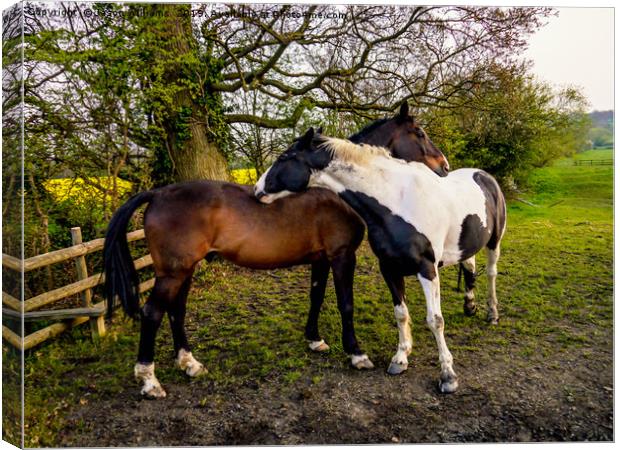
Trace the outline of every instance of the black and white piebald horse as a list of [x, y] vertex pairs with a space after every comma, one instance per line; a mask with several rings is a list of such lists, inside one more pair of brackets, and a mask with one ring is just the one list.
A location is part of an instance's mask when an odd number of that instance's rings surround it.
[[442, 178], [437, 176], [424, 165], [393, 158], [386, 149], [316, 134], [311, 128], [304, 137], [288, 148], [259, 180], [255, 187], [255, 195], [264, 203], [270, 203], [276, 199], [312, 186], [325, 187], [337, 193], [361, 215], [367, 225], [370, 245], [380, 262], [380, 268], [393, 298], [395, 315], [399, 330], [399, 346], [387, 372], [394, 374], [402, 372], [407, 368], [412, 345], [409, 314], [405, 302], [404, 275], [416, 275], [423, 289], [427, 306], [426, 320], [437, 342], [441, 367], [439, 390], [446, 393], [454, 392], [458, 386], [457, 377], [453, 367], [453, 359], [444, 339], [444, 324], [440, 304], [439, 268], [462, 262], [473, 272], [474, 255], [483, 248], [487, 248], [488, 304], [488, 321], [497, 324], [498, 316], [495, 283], [501, 240], [506, 226], [506, 210], [504, 197], [495, 179], [480, 169], [459, 169]]

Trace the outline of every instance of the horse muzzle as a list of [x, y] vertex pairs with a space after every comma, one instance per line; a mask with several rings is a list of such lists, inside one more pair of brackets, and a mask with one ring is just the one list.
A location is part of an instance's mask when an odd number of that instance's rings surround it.
[[257, 199], [262, 203], [266, 204], [270, 204], [276, 200], [290, 195], [294, 192], [285, 190], [275, 193], [267, 193], [262, 190], [255, 189], [254, 194]]
[[267, 194], [262, 191], [257, 191], [256, 186], [254, 189], [254, 195], [256, 198], [257, 199], [262, 202], [262, 200]]
[[440, 165], [433, 169], [434, 172], [441, 177], [446, 177], [449, 173], [449, 165], [446, 161], [446, 163]]
[[258, 190], [255, 186], [254, 191], [254, 195], [256, 199], [260, 202], [264, 204], [269, 204], [273, 202], [277, 197], [276, 197], [272, 194], [265, 193], [263, 190]]

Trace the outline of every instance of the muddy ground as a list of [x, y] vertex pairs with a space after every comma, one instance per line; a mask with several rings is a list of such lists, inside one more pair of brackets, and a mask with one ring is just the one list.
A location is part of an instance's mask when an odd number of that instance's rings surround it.
[[438, 370], [432, 356], [412, 363], [405, 374], [395, 377], [388, 376], [383, 366], [367, 372], [358, 372], [343, 366], [342, 371], [324, 374], [317, 384], [307, 375], [286, 386], [267, 380], [259, 384], [250, 382], [234, 390], [191, 382], [166, 386], [168, 398], [156, 401], [141, 399], [137, 388], [73, 411], [60, 437], [61, 446], [184, 446], [197, 445], [407, 443], [464, 442], [562, 441], [613, 441], [613, 404], [612, 353], [600, 352], [595, 359], [587, 349], [557, 358], [494, 358], [493, 349], [477, 353], [475, 359], [457, 362], [456, 368], [460, 377], [460, 389], [453, 395], [440, 395], [435, 387]]

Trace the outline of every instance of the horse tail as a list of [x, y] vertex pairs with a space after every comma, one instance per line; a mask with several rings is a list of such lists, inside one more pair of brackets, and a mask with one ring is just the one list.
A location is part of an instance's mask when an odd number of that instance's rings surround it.
[[116, 297], [120, 298], [125, 313], [133, 319], [137, 319], [139, 311], [139, 279], [130, 252], [126, 236], [129, 221], [136, 209], [143, 204], [151, 201], [154, 196], [154, 191], [148, 191], [136, 195], [131, 198], [117, 210], [111, 219], [106, 233], [103, 252], [105, 280], [104, 287], [104, 294], [107, 301], [107, 318], [111, 317], [115, 305]]

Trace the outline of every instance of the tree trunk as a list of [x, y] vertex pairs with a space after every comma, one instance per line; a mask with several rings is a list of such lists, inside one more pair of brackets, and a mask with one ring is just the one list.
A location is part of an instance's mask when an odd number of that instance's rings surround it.
[[[189, 89], [185, 88], [180, 90], [174, 95], [172, 111], [169, 111], [169, 116], [162, 125], [166, 132], [166, 142], [168, 153], [172, 161], [174, 177], [177, 181], [183, 181], [199, 179], [230, 180], [227, 168], [227, 161], [220, 151], [219, 143], [212, 140], [209, 135], [208, 120], [204, 118], [214, 112], [205, 110], [205, 106], [197, 103]], [[195, 51], [198, 45], [192, 32], [190, 5], [170, 4], [157, 4], [152, 7], [161, 8], [164, 12], [167, 27], [165, 31], [168, 51], [179, 60]], [[177, 63], [170, 63], [168, 67], [166, 77], [170, 83], [179, 86], [186, 85], [183, 78], [188, 76], [186, 68]]]
[[175, 173], [175, 178], [179, 181], [185, 181], [199, 179], [224, 180], [229, 180], [226, 160], [220, 152], [216, 144], [210, 141], [207, 136], [203, 126], [193, 123], [190, 125], [191, 137], [180, 145], [174, 145], [170, 146], [170, 153], [174, 167]]

